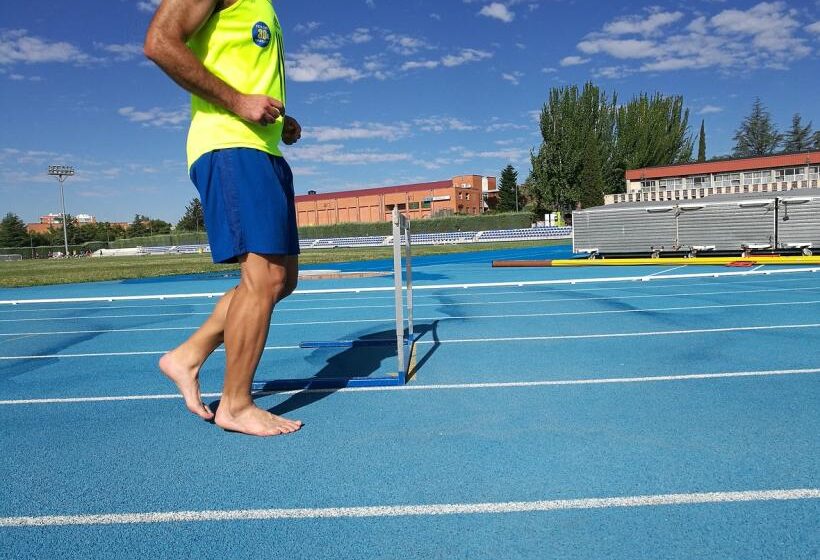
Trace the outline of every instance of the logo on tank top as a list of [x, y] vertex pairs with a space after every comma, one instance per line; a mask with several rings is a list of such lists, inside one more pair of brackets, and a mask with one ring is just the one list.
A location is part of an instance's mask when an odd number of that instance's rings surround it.
[[258, 22], [253, 26], [252, 37], [255, 44], [260, 47], [263, 48], [268, 46], [271, 40], [271, 31], [267, 24], [263, 22]]

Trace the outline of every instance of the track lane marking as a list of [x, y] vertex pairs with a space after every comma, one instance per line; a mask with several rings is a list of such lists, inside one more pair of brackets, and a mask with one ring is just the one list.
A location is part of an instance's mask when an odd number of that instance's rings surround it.
[[820, 488], [797, 488], [795, 489], [757, 490], [725, 492], [705, 492], [549, 500], [502, 502], [361, 506], [353, 507], [293, 508], [246, 509], [234, 510], [204, 510], [157, 512], [38, 516], [0, 517], [0, 527], [34, 527], [79, 526], [196, 522], [309, 519], [373, 518], [417, 516], [472, 515], [491, 515], [516, 513], [670, 506], [680, 506], [698, 504], [719, 504], [755, 502], [811, 500], [820, 499]]
[[[458, 384], [410, 384], [402, 386], [367, 387], [332, 389], [315, 389], [268, 392], [264, 391], [254, 392], [256, 396], [273, 395], [291, 395], [299, 393], [351, 393], [374, 392], [462, 390], [530, 388], [587, 385], [623, 384], [725, 379], [812, 375], [820, 373], [820, 368], [809, 368], [713, 373], [675, 374], [647, 376], [583, 378], [556, 380], [464, 383]], [[181, 394], [155, 394], [149, 395], [100, 396], [28, 399], [0, 400], [0, 406], [60, 404], [70, 404], [154, 400], [182, 400]], [[222, 393], [203, 393], [202, 398], [220, 398]]]
[[[556, 303], [582, 301], [617, 301], [635, 299], [666, 298], [679, 297], [765, 293], [799, 292], [806, 291], [820, 291], [820, 286], [813, 287], [749, 290], [736, 290], [705, 292], [685, 292], [669, 294], [649, 294], [625, 296], [612, 296], [572, 298], [509, 300], [470, 302], [457, 302], [451, 303], [443, 302], [415, 304], [415, 307], [436, 307], [481, 306], [538, 303]], [[134, 314], [116, 315], [102, 315], [58, 317], [36, 317], [9, 319], [0, 319], [0, 323], [72, 321], [78, 320], [132, 318], [165, 317], [180, 317], [210, 315], [210, 312], [166, 313]], [[395, 305], [359, 305], [357, 306], [333, 306], [302, 308], [284, 308], [276, 310], [277, 315], [286, 312], [320, 311], [368, 309], [393, 309]]]
[[[437, 284], [415, 284], [413, 291], [464, 288], [514, 287], [556, 285], [584, 285], [601, 283], [658, 281], [675, 279], [741, 277], [760, 275], [770, 275], [820, 272], [820, 267], [804, 267], [769, 270], [675, 274], [662, 276], [636, 276], [560, 279], [548, 280]], [[221, 297], [225, 292], [207, 293], [173, 294], [136, 296], [112, 296], [69, 298], [34, 299], [14, 300], [0, 300], [0, 305], [16, 305], [54, 303], [71, 303], [161, 300], [207, 298]], [[296, 290], [293, 294], [332, 294], [355, 293], [391, 292], [396, 289], [390, 285], [379, 287], [343, 288], [333, 288], [306, 290]]]
[[[428, 317], [416, 317], [415, 321], [440, 321], [463, 320], [500, 319], [534, 318], [541, 317], [569, 317], [593, 315], [627, 314], [632, 313], [655, 313], [659, 312], [761, 307], [802, 305], [815, 305], [820, 304], [820, 300], [805, 300], [807, 301], [708, 305], [637, 309], [538, 313], [487, 315], [444, 316]], [[30, 332], [14, 333], [0, 333], [0, 337], [32, 337], [58, 335], [95, 334], [197, 330], [199, 326], [187, 327], [147, 327], [116, 329]], [[270, 327], [307, 326], [316, 325], [374, 323], [384, 323], [395, 320], [394, 316], [386, 318], [372, 318], [337, 320], [273, 322], [269, 323]]]

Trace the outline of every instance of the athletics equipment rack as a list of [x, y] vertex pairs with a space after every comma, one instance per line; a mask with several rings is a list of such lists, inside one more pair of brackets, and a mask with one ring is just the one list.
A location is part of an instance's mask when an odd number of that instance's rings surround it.
[[412, 260], [410, 220], [394, 208], [392, 214], [392, 229], [395, 306], [395, 339], [369, 339], [330, 341], [307, 341], [299, 343], [302, 349], [340, 348], [344, 349], [379, 346], [395, 346], [397, 350], [397, 372], [381, 376], [365, 377], [346, 377], [268, 380], [253, 381], [252, 390], [259, 392], [311, 389], [327, 389], [353, 387], [403, 386], [412, 375], [414, 345], [419, 336], [414, 332], [413, 315]]

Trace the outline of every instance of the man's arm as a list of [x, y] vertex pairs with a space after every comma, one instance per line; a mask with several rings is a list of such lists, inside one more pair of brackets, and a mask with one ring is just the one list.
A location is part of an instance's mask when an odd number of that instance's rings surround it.
[[219, 105], [250, 122], [264, 125], [274, 123], [284, 112], [282, 101], [263, 95], [251, 95], [241, 93], [208, 71], [187, 46], [186, 42], [211, 16], [215, 10], [220, 9], [225, 0], [163, 0], [154, 16], [147, 32], [144, 47], [145, 55], [154, 62], [177, 83], [188, 91], [212, 103]]

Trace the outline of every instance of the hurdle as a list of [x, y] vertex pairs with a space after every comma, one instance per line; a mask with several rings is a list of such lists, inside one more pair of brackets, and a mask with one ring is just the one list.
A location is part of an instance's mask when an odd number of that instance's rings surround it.
[[341, 377], [265, 380], [254, 381], [251, 388], [255, 392], [267, 392], [337, 388], [399, 386], [405, 385], [413, 373], [415, 343], [420, 336], [414, 332], [413, 312], [412, 259], [410, 220], [394, 208], [392, 214], [393, 259], [395, 303], [395, 338], [328, 341], [303, 341], [299, 346], [303, 349], [319, 349], [334, 348], [347, 349], [380, 346], [395, 346], [397, 353], [397, 371], [386, 375], [367, 377]]

